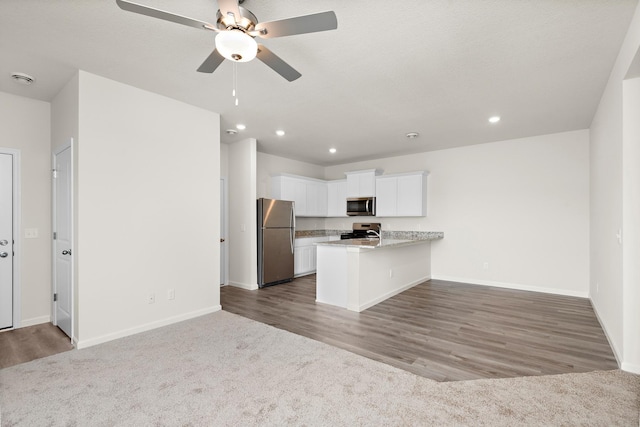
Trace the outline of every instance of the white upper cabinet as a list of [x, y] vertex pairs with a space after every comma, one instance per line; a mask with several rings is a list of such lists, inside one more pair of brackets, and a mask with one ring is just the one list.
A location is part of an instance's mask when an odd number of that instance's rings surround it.
[[323, 217], [327, 216], [327, 183], [325, 182], [309, 181], [305, 183], [306, 187], [306, 216]]
[[376, 216], [382, 217], [397, 216], [397, 177], [378, 177], [376, 181]]
[[347, 182], [347, 197], [374, 197], [376, 194], [376, 176], [383, 172], [380, 170], [372, 169], [371, 170], [367, 170], [348, 172], [345, 173]]
[[328, 197], [327, 216], [330, 217], [346, 217], [347, 180], [336, 180], [327, 182]]
[[364, 171], [346, 172], [347, 180], [328, 181], [287, 174], [279, 174], [272, 177], [272, 198], [277, 199], [294, 201], [296, 216], [303, 217], [346, 217], [346, 198], [351, 197], [376, 197], [376, 215], [380, 217], [408, 216], [426, 216], [426, 179], [428, 172], [423, 171], [400, 174], [377, 176], [381, 171], [373, 169]]
[[388, 175], [376, 178], [376, 215], [379, 217], [411, 217], [426, 216], [427, 212], [426, 205], [427, 197], [426, 193], [427, 185], [426, 179], [429, 172], [423, 171], [402, 174]]
[[274, 199], [287, 200], [295, 201], [295, 212], [296, 216], [322, 217], [327, 217], [327, 184], [325, 181], [293, 175], [281, 174], [272, 177], [272, 189], [271, 194]]

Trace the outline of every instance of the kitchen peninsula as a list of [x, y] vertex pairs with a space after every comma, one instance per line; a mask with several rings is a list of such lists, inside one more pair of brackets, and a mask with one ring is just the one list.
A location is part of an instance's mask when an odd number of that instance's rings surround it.
[[443, 238], [443, 232], [421, 232], [408, 239], [387, 237], [340, 240], [317, 243], [316, 301], [345, 308], [352, 311], [360, 312], [389, 298], [431, 278], [431, 241]]

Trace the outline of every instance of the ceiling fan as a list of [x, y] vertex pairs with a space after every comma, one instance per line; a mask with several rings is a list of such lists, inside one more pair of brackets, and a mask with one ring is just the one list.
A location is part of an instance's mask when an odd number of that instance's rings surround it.
[[300, 73], [263, 45], [256, 42], [255, 38], [259, 37], [264, 39], [337, 29], [337, 19], [334, 11], [329, 11], [285, 19], [259, 23], [255, 15], [245, 8], [240, 6], [238, 0], [219, 0], [216, 25], [124, 0], [116, 0], [117, 5], [124, 10], [197, 28], [213, 31], [218, 33], [215, 40], [215, 48], [198, 69], [199, 72], [213, 73], [225, 58], [235, 62], [248, 62], [256, 57], [283, 77], [289, 81], [293, 81], [300, 77]]

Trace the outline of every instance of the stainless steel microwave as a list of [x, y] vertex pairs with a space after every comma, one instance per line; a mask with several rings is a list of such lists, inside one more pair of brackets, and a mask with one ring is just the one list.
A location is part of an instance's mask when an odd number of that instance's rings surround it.
[[348, 216], [376, 216], [376, 201], [375, 197], [361, 197], [359, 198], [347, 198], [347, 202], [346, 211]]

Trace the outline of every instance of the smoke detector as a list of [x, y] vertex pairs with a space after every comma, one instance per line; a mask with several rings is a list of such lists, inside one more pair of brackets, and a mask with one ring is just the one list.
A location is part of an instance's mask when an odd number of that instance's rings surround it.
[[11, 74], [11, 78], [17, 83], [24, 85], [30, 85], [35, 82], [35, 78], [29, 75], [23, 73], [17, 72], [15, 72]]
[[418, 137], [419, 135], [419, 133], [415, 132], [410, 132], [406, 134], [406, 137], [410, 139], [414, 139]]
[[236, 135], [237, 133], [238, 132], [234, 129], [227, 129], [225, 132], [229, 135]]

